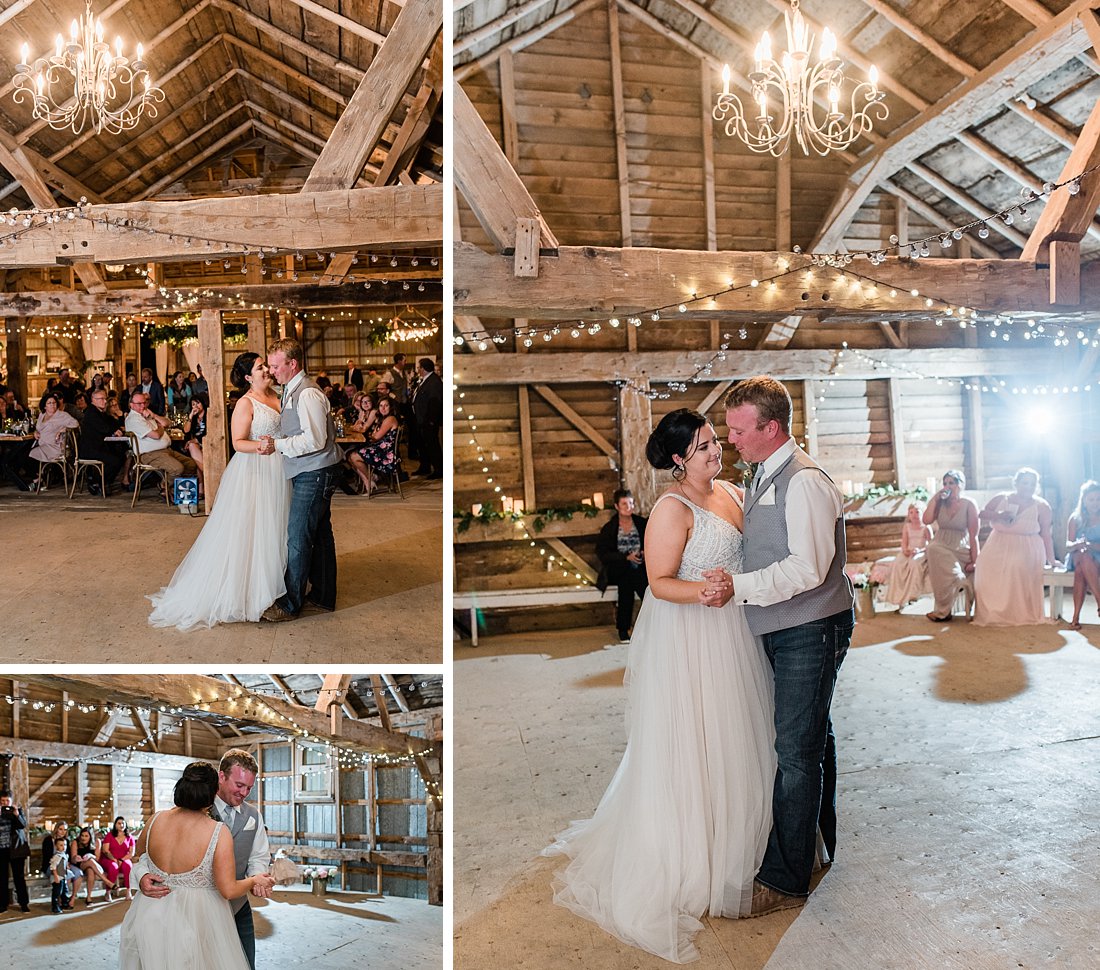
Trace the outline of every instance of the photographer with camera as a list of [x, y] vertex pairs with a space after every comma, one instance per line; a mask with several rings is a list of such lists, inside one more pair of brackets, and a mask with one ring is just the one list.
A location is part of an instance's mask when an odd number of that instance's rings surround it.
[[16, 898], [23, 912], [29, 912], [29, 899], [25, 876], [26, 864], [30, 851], [26, 833], [27, 821], [22, 809], [14, 805], [11, 790], [2, 790], [0, 794], [0, 866], [3, 872], [2, 891], [0, 895], [0, 913], [5, 912], [10, 904], [9, 868], [15, 887]]

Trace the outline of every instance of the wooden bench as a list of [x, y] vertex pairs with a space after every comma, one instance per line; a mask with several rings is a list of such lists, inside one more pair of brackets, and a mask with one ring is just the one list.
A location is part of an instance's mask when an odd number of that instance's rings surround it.
[[1062, 613], [1064, 597], [1064, 590], [1068, 589], [1072, 590], [1074, 583], [1074, 572], [1060, 569], [1056, 570], [1050, 567], [1045, 567], [1043, 576], [1044, 598], [1049, 595], [1050, 605], [1050, 618], [1056, 620], [1062, 618]]
[[455, 592], [453, 598], [453, 610], [464, 609], [469, 611], [471, 638], [471, 645], [476, 647], [478, 643], [478, 629], [477, 614], [479, 610], [568, 605], [605, 601], [614, 603], [617, 599], [617, 587], [611, 585], [603, 595], [595, 586], [587, 585], [510, 589], [504, 590]]

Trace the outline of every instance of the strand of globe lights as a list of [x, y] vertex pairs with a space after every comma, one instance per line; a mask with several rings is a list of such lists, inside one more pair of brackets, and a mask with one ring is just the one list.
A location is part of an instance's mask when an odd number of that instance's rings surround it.
[[[1072, 197], [1080, 193], [1082, 180], [1100, 167], [1100, 162], [1083, 170], [1078, 174], [1060, 181], [1046, 180], [1039, 191], [1029, 188], [1020, 190], [1021, 199], [985, 217], [976, 218], [962, 225], [940, 230], [921, 238], [902, 243], [896, 234], [890, 235], [890, 247], [841, 252], [806, 254], [819, 265], [848, 266], [855, 258], [866, 258], [874, 265], [881, 264], [891, 252], [917, 259], [931, 256], [930, 244], [938, 243], [942, 250], [947, 250], [971, 231], [982, 241], [990, 236], [989, 224], [998, 219], [1006, 228], [1013, 225], [1018, 214], [1024, 224], [1030, 219], [1029, 207], [1064, 187]], [[801, 248], [796, 246], [792, 251], [801, 255]]]
[[[383, 753], [355, 752], [313, 735], [288, 715], [267, 705], [256, 694], [241, 698], [247, 692], [237, 687], [231, 697], [218, 697], [213, 700], [257, 707], [267, 715], [281, 718], [301, 740], [322, 745], [337, 756], [342, 766], [371, 762], [386, 765], [415, 762], [415, 755], [391, 755]], [[50, 713], [60, 707], [85, 713], [101, 712], [110, 716], [132, 714], [147, 715], [154, 711], [183, 720], [193, 711], [210, 711], [211, 700], [184, 707], [162, 704], [149, 708], [108, 703], [100, 705], [77, 702], [71, 699], [65, 702], [35, 699], [7, 694], [3, 699], [11, 706], [17, 704]], [[81, 763], [94, 764], [113, 758], [120, 752], [135, 751], [156, 740], [165, 732], [174, 730], [180, 725], [177, 719], [159, 727], [155, 737], [145, 737], [125, 747], [105, 749], [103, 754], [80, 759]], [[47, 758], [34, 761], [43, 764], [68, 762], [73, 759], [51, 759]], [[341, 756], [341, 751], [347, 751], [347, 755]], [[430, 686], [423, 682], [422, 688]]]
[[[467, 422], [468, 444], [475, 448], [478, 465], [482, 474], [486, 475], [486, 484], [492, 488], [495, 495], [500, 496], [503, 488], [496, 482], [488, 461], [496, 462], [500, 460], [498, 455], [490, 449], [488, 458], [476, 436], [477, 426], [473, 423], [477, 416], [468, 412], [463, 404], [455, 404], [455, 412], [464, 416]], [[558, 557], [531, 535], [523, 518], [523, 508], [509, 507], [508, 501], [504, 501], [504, 512], [511, 515], [516, 528], [522, 531], [523, 537], [531, 548], [538, 548], [540, 556], [545, 558], [548, 570], [552, 568], [561, 568]], [[572, 571], [572, 577], [579, 581], [578, 585], [592, 585], [580, 572]], [[453, 384], [452, 389], [459, 400], [465, 400], [465, 392], [460, 390], [458, 384]], [[562, 567], [562, 575], [570, 578], [570, 570]], [[612, 470], [618, 470], [612, 459], [609, 458]], [[475, 515], [482, 508], [480, 503], [475, 506]], [[561, 562], [567, 561], [562, 557]]]
[[[66, 220], [70, 221], [80, 218], [93, 224], [115, 229], [122, 229], [147, 235], [167, 237], [171, 241], [181, 240], [186, 247], [196, 243], [222, 246], [227, 253], [264, 256], [293, 255], [297, 262], [304, 262], [304, 255], [300, 248], [287, 248], [260, 246], [250, 243], [139, 225], [132, 219], [112, 219], [107, 216], [93, 216], [86, 211], [89, 207], [88, 198], [81, 196], [76, 206], [48, 210], [35, 207], [29, 210], [10, 209], [8, 213], [0, 216], [0, 223], [17, 229], [0, 237], [0, 249], [23, 236]], [[418, 267], [421, 256], [402, 257], [392, 254], [387, 258], [390, 266], [396, 268], [406, 259], [411, 267]], [[423, 257], [433, 267], [439, 267], [439, 256]], [[376, 264], [385, 257], [372, 252], [370, 262]], [[316, 259], [325, 259], [325, 253], [317, 249], [314, 253]], [[334, 260], [340, 253], [332, 250], [327, 257]], [[352, 257], [352, 265], [359, 264], [358, 254]], [[213, 257], [204, 257], [207, 265], [212, 265]]]

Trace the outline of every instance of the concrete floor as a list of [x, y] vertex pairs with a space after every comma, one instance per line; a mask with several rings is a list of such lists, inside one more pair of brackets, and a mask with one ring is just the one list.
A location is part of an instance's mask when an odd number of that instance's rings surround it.
[[167, 583], [206, 520], [182, 515], [156, 498], [154, 489], [131, 511], [129, 495], [114, 495], [105, 500], [77, 494], [71, 502], [60, 488], [38, 496], [22, 494], [9, 487], [0, 490], [0, 532], [3, 536], [0, 583], [3, 594], [3, 620], [0, 629], [0, 662], [239, 664], [288, 663], [367, 664], [442, 663], [442, 482], [414, 479], [405, 485], [405, 500], [388, 493], [372, 498], [335, 494], [332, 511], [338, 558], [337, 611], [279, 624], [231, 624], [187, 633], [149, 628], [146, 621], [152, 605], [144, 597]]
[[[834, 709], [841, 763], [839, 856], [803, 909], [752, 920], [707, 919], [697, 941], [702, 957], [697, 966], [727, 970], [917, 970], [1100, 967], [1100, 900], [1095, 875], [1100, 826], [1100, 628], [1091, 603], [1082, 634], [1060, 624], [1010, 629], [976, 628], [964, 622], [934, 625], [922, 617], [929, 604], [920, 602], [903, 614], [883, 613], [860, 625], [839, 680]], [[613, 630], [603, 628], [486, 638], [478, 649], [456, 644], [454, 672], [455, 967], [467, 970], [503, 965], [528, 970], [646, 970], [671, 964], [624, 945], [550, 901], [549, 876], [564, 863], [537, 854], [571, 820], [590, 816], [622, 754], [626, 645], [606, 645]]]
[[[327, 970], [361, 970], [365, 966], [400, 967], [404, 970], [440, 970], [443, 963], [443, 907], [430, 906], [426, 901], [394, 897], [374, 898], [358, 893], [332, 891], [318, 898], [305, 886], [277, 888], [271, 900], [254, 901], [254, 919], [257, 935], [257, 965], [260, 970], [304, 966], [323, 967]], [[119, 929], [129, 904], [125, 901], [101, 902], [102, 893], [96, 892], [90, 908], [77, 901], [74, 912], [52, 916], [44, 880], [39, 887], [32, 885], [31, 914], [21, 914], [14, 908], [0, 915], [0, 967], [33, 967], [37, 970], [117, 970]]]

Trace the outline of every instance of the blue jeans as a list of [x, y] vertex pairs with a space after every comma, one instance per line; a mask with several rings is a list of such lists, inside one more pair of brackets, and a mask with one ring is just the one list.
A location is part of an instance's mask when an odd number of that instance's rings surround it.
[[256, 944], [252, 910], [246, 898], [244, 905], [234, 915], [237, 932], [246, 957], [251, 970], [255, 970], [256, 966], [255, 953]]
[[850, 609], [829, 617], [765, 635], [762, 642], [775, 675], [775, 722], [778, 763], [773, 794], [773, 826], [758, 877], [759, 882], [788, 895], [807, 896], [819, 827], [831, 859], [836, 842], [836, 746], [829, 711], [837, 675], [850, 643], [855, 617]]
[[309, 583], [309, 599], [327, 610], [335, 609], [336, 593], [336, 555], [330, 515], [331, 499], [336, 487], [340, 465], [336, 465], [323, 469], [300, 473], [292, 478], [292, 492], [288, 526], [288, 559], [284, 577], [287, 592], [276, 601], [276, 606], [295, 616], [301, 611], [307, 597], [306, 588]]

